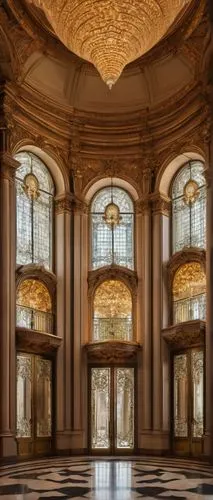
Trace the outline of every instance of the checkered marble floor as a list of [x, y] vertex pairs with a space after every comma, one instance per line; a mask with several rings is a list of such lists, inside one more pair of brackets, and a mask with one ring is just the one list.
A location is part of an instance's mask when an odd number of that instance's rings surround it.
[[202, 463], [171, 459], [136, 458], [86, 458], [50, 458], [4, 466], [0, 467], [0, 498], [7, 500], [34, 500], [47, 499], [56, 500], [67, 499], [122, 500], [145, 499], [150, 500], [154, 498], [171, 500], [180, 499], [202, 500], [206, 499], [213, 500], [213, 468]]

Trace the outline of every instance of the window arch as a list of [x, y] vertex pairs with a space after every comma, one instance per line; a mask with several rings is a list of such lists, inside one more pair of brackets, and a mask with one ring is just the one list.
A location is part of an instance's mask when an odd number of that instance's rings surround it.
[[21, 165], [16, 172], [16, 232], [17, 236], [16, 247], [16, 262], [20, 265], [25, 265], [31, 263], [36, 263], [42, 265], [48, 269], [52, 269], [52, 236], [53, 214], [53, 203], [54, 187], [52, 178], [47, 168], [39, 158], [30, 152], [21, 152], [16, 154], [15, 159], [19, 161]]
[[131, 294], [127, 286], [123, 282], [116, 280], [106, 280], [96, 290], [94, 297], [93, 308], [93, 341], [116, 340], [123, 340], [130, 341], [132, 338], [132, 299]]
[[103, 188], [94, 196], [91, 207], [92, 252], [91, 259], [92, 269], [100, 268], [108, 265], [115, 264], [126, 267], [130, 269], [134, 269], [134, 212], [132, 200], [127, 192], [119, 187], [112, 186]]
[[172, 289], [173, 295], [173, 320], [174, 324], [197, 319], [205, 320], [206, 314], [206, 276], [199, 262], [190, 262], [179, 267], [174, 276]]
[[206, 185], [203, 171], [205, 167], [201, 161], [191, 161], [182, 167], [175, 178], [172, 187], [172, 252], [174, 253], [179, 251], [186, 247], [192, 247], [205, 248], [206, 242]]
[[17, 317], [16, 322], [18, 326], [48, 333], [53, 333], [53, 327], [52, 304], [50, 294], [47, 288], [44, 283], [38, 280], [34, 279], [24, 279], [20, 284], [17, 290], [16, 307]]

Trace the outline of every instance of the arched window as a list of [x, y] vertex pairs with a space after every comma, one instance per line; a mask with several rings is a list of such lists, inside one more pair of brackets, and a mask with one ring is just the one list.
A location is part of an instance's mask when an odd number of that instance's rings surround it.
[[17, 290], [16, 308], [17, 314], [16, 324], [18, 326], [43, 332], [48, 333], [53, 333], [53, 327], [52, 304], [51, 298], [48, 290], [45, 285], [41, 281], [33, 279], [27, 279], [22, 281]]
[[115, 264], [132, 269], [134, 268], [134, 247], [133, 243], [134, 231], [134, 216], [133, 203], [127, 192], [120, 188], [112, 186], [103, 189], [96, 194], [93, 200], [91, 208], [92, 243], [92, 255], [91, 259], [92, 265], [92, 269], [96, 269], [108, 265]]
[[130, 341], [132, 338], [132, 299], [130, 291], [123, 282], [115, 280], [109, 280], [104, 282], [96, 289], [93, 306], [93, 341], [118, 340], [123, 340]]
[[205, 320], [206, 314], [206, 276], [199, 262], [190, 262], [179, 267], [175, 274], [173, 282], [173, 323], [175, 324], [196, 319]]
[[16, 259], [17, 264], [22, 265], [33, 263], [43, 265], [48, 269], [52, 269], [52, 233], [53, 211], [53, 200], [54, 188], [52, 179], [46, 167], [40, 159], [33, 154], [28, 152], [21, 152], [15, 155], [15, 159], [20, 162], [21, 166], [16, 171], [16, 228], [17, 237], [16, 246], [17, 250]]
[[182, 167], [176, 176], [173, 183], [172, 190], [172, 225], [173, 253], [180, 251], [185, 247], [192, 247], [205, 248], [206, 242], [206, 189], [204, 173], [203, 174], [204, 166], [200, 161], [191, 161]]

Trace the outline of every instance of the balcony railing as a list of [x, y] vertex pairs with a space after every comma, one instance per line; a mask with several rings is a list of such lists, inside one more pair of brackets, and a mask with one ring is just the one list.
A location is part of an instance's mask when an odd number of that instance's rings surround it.
[[180, 323], [188, 321], [200, 319], [201, 321], [206, 319], [206, 294], [202, 294], [197, 296], [186, 299], [181, 300], [174, 302], [173, 307], [173, 314], [174, 324]]
[[93, 318], [93, 341], [118, 340], [128, 341], [132, 340], [132, 318]]
[[51, 313], [39, 311], [34, 309], [23, 306], [17, 305], [16, 308], [16, 324], [17, 326], [26, 328], [46, 333], [53, 334], [53, 316]]

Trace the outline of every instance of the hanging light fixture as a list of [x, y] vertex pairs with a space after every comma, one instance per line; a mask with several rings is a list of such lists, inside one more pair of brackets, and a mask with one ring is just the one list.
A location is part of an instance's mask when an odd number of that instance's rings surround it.
[[110, 87], [115, 84], [126, 65], [141, 56], [155, 45], [165, 34], [181, 11], [191, 0], [27, 0], [38, 7], [42, 8], [56, 34], [66, 47], [80, 57], [92, 63], [96, 67], [105, 83]]
[[113, 181], [111, 178], [111, 202], [106, 206], [103, 218], [106, 223], [113, 228], [115, 226], [119, 224], [122, 219], [122, 218], [120, 215], [120, 211], [118, 205], [114, 203], [113, 198]]

